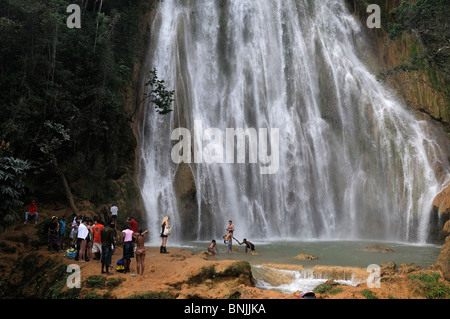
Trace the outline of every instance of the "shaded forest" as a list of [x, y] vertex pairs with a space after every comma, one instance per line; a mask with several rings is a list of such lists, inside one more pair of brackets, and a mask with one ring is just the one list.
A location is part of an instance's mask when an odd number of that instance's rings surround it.
[[[125, 98], [124, 89], [131, 86], [133, 71], [148, 32], [142, 23], [144, 13], [149, 12], [156, 1], [149, 0], [1, 0], [0, 5], [0, 31], [3, 37], [0, 52], [0, 138], [2, 144], [0, 151], [0, 179], [2, 183], [1, 225], [7, 226], [17, 218], [16, 210], [22, 215], [24, 201], [36, 198], [40, 201], [67, 201], [75, 212], [74, 196], [99, 204], [107, 200], [112, 191], [111, 179], [116, 179], [126, 172], [126, 168], [133, 165], [136, 143], [129, 121], [130, 116], [124, 107]], [[67, 6], [72, 3], [81, 6], [81, 28], [67, 28], [66, 21], [68, 17]]]

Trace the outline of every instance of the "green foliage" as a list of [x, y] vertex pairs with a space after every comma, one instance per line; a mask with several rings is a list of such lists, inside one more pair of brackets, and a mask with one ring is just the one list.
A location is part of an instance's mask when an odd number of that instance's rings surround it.
[[104, 288], [113, 289], [117, 287], [123, 282], [127, 279], [121, 278], [107, 278], [103, 276], [97, 275], [93, 275], [95, 276], [91, 276], [86, 279], [85, 284], [87, 288], [91, 288], [104, 289]]
[[139, 295], [134, 295], [127, 298], [128, 299], [139, 299], [137, 300], [146, 299], [174, 299], [175, 296], [170, 292], [157, 292], [149, 291], [149, 292]]
[[424, 296], [428, 299], [444, 299], [450, 297], [450, 286], [438, 280], [442, 277], [437, 273], [432, 273], [430, 274], [418, 274], [410, 275], [408, 278], [413, 281], [413, 285], [418, 287], [415, 292]]
[[318, 286], [314, 289], [314, 290], [315, 293], [319, 293], [324, 294], [328, 292], [328, 291], [332, 289], [333, 285], [329, 284], [322, 284]]
[[164, 115], [172, 112], [171, 106], [174, 100], [173, 95], [174, 97], [174, 91], [168, 91], [165, 86], [165, 80], [159, 80], [157, 74], [157, 70], [153, 69], [149, 74], [149, 79], [145, 86], [149, 86], [152, 88], [149, 94], [146, 93], [146, 97], [150, 98], [151, 102], [153, 103], [158, 114]]
[[29, 162], [17, 158], [2, 156], [0, 159], [0, 231], [5, 231], [19, 218], [15, 210], [23, 205], [21, 199], [25, 192], [22, 178], [31, 167]]
[[[422, 69], [434, 64], [447, 77], [450, 77], [450, 29], [448, 23], [448, 18], [450, 15], [450, 6], [447, 0], [419, 0], [414, 3], [404, 1], [396, 8], [391, 12], [392, 22], [388, 24], [388, 35], [391, 40], [400, 37], [405, 32], [416, 35], [426, 50], [421, 53], [414, 50], [410, 53], [410, 68]], [[405, 66], [406, 70], [409, 68]]]
[[[29, 182], [28, 188], [44, 195], [45, 189], [52, 189], [55, 194], [64, 194], [58, 178], [51, 163], [54, 158], [70, 183], [78, 182], [81, 178], [87, 184], [92, 183], [99, 189], [104, 189], [106, 181], [119, 177], [123, 167], [133, 163], [136, 142], [128, 121], [128, 114], [124, 108], [125, 100], [124, 88], [131, 85], [133, 71], [140, 54], [146, 29], [142, 27], [142, 17], [154, 4], [154, 0], [116, 0], [112, 1], [78, 0], [6, 0], [0, 2], [0, 31], [2, 35], [2, 45], [0, 49], [0, 113], [0, 138], [10, 142], [11, 151], [15, 158], [22, 159], [35, 168]], [[82, 8], [80, 29], [67, 28], [66, 21], [69, 15], [66, 11], [68, 4], [78, 4]], [[96, 196], [95, 201], [101, 201], [102, 197]]]
[[163, 115], [169, 114], [173, 110], [171, 109], [174, 98], [175, 91], [171, 91], [167, 90], [166, 86], [165, 81], [158, 78], [157, 71], [158, 70], [154, 69], [149, 72], [147, 81], [145, 84], [146, 87], [150, 87], [150, 91], [145, 93], [144, 92], [144, 97], [141, 101], [137, 103], [134, 110], [128, 119], [131, 121], [143, 102], [149, 101], [153, 105], [155, 109], [158, 114]]
[[326, 294], [335, 295], [343, 291], [343, 288], [339, 287], [337, 287], [339, 284], [333, 282], [331, 283], [325, 283], [321, 284], [315, 288], [314, 287], [314, 291], [315, 293]]
[[362, 290], [361, 293], [366, 299], [378, 299], [374, 294], [372, 291], [365, 289], [366, 290]]
[[106, 278], [103, 276], [91, 276], [87, 278], [85, 283], [87, 288], [102, 288], [105, 286], [106, 282]]

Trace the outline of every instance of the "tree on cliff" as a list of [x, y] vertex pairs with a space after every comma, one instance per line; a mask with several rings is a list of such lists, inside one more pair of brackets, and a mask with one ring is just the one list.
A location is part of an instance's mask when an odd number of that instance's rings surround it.
[[419, 0], [414, 3], [404, 1], [390, 13], [393, 22], [388, 24], [388, 35], [390, 39], [394, 39], [402, 35], [403, 31], [415, 35], [422, 44], [425, 50], [422, 52], [412, 52], [410, 58], [410, 64], [399, 66], [405, 70], [411, 69], [416, 70], [425, 68], [434, 65], [450, 80], [450, 25], [449, 21], [450, 13], [450, 4], [448, 0]]

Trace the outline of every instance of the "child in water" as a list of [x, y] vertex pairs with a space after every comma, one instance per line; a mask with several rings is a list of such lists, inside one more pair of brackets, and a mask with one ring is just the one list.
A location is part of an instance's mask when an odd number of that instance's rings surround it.
[[231, 248], [232, 234], [230, 231], [229, 233], [228, 233], [223, 236], [224, 242], [227, 247], [227, 252], [229, 253], [231, 252]]

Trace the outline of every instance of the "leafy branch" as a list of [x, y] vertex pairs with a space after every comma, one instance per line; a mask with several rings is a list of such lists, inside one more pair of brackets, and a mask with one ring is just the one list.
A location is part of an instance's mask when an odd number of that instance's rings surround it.
[[173, 111], [171, 107], [174, 101], [174, 97], [175, 91], [167, 90], [165, 80], [159, 80], [156, 69], [149, 71], [148, 80], [145, 84], [146, 87], [150, 87], [151, 89], [148, 93], [144, 93], [144, 98], [137, 103], [133, 112], [130, 116], [129, 120], [131, 121], [142, 103], [148, 100], [153, 104], [155, 108], [157, 113], [161, 115], [166, 115]]
[[25, 192], [25, 185], [22, 179], [22, 177], [26, 175], [27, 171], [31, 169], [31, 165], [30, 162], [10, 156], [4, 156], [4, 153], [9, 153], [9, 143], [2, 142], [0, 149], [0, 231], [5, 231], [19, 218], [14, 209], [23, 205], [21, 199]]
[[412, 4], [404, 0], [397, 8], [391, 11], [392, 22], [388, 24], [388, 36], [390, 40], [398, 38], [405, 32], [415, 35], [422, 45], [424, 49], [420, 55], [413, 51], [410, 55], [409, 64], [401, 65], [393, 70], [393, 74], [400, 71], [408, 71], [422, 69], [427, 69], [434, 65], [448, 78], [450, 75], [450, 31], [448, 18], [450, 14], [450, 7], [447, 0], [419, 0]]

